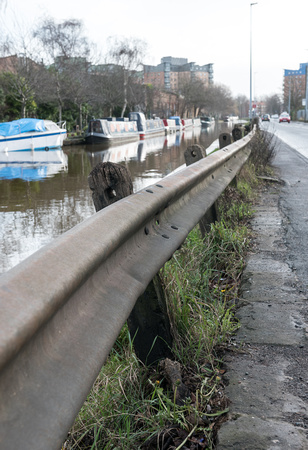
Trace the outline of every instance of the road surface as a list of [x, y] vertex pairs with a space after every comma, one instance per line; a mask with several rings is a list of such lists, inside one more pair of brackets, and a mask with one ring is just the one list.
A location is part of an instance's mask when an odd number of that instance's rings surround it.
[[255, 235], [255, 246], [248, 258], [242, 281], [242, 294], [236, 314], [240, 321], [241, 327], [234, 340], [234, 350], [225, 355], [226, 371], [226, 394], [230, 400], [229, 420], [223, 424], [218, 434], [218, 450], [234, 449], [239, 450], [303, 450], [308, 448], [308, 281], [308, 126], [304, 124], [271, 123], [262, 124], [262, 128], [274, 132], [277, 137], [277, 153], [273, 164], [275, 171], [281, 182], [270, 184], [262, 191], [252, 224]]
[[261, 129], [267, 130], [271, 132], [280, 139], [291, 147], [295, 149], [304, 156], [308, 159], [308, 123], [298, 122], [292, 122], [289, 124], [285, 122], [279, 124], [278, 119], [271, 119], [271, 122], [261, 122]]

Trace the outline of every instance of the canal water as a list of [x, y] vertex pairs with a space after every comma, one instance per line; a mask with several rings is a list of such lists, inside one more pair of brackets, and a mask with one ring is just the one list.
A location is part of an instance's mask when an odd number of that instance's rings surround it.
[[[88, 186], [87, 178], [92, 169], [101, 161], [108, 161], [125, 164], [131, 175], [135, 192], [158, 181], [185, 164], [184, 152], [188, 146], [197, 143], [207, 148], [218, 138], [220, 133], [231, 129], [227, 123], [216, 123], [210, 128], [195, 128], [189, 131], [148, 139], [141, 141], [103, 149], [98, 145], [87, 146], [83, 145], [64, 146], [62, 151], [45, 153], [44, 157], [45, 161], [40, 164], [32, 164], [23, 160], [10, 165], [0, 159], [0, 273], [4, 273], [46, 244], [95, 213], [91, 192]], [[46, 157], [51, 158], [46, 162]]]

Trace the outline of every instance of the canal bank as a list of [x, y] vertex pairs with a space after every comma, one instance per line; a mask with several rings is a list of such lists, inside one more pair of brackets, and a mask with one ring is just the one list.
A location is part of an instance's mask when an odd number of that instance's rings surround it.
[[308, 183], [307, 177], [308, 161], [293, 149], [280, 141], [277, 154], [273, 163], [279, 182], [267, 184], [262, 191], [251, 225], [255, 236], [254, 245], [247, 259], [247, 263], [242, 280], [242, 293], [236, 314], [241, 324], [233, 342], [235, 348], [225, 355], [225, 391], [230, 403], [228, 419], [221, 427], [218, 433], [217, 449], [256, 450], [284, 450], [288, 449], [299, 450], [308, 449], [308, 352], [307, 348], [308, 328], [308, 314], [307, 309], [308, 287], [307, 283], [308, 215], [307, 211]]

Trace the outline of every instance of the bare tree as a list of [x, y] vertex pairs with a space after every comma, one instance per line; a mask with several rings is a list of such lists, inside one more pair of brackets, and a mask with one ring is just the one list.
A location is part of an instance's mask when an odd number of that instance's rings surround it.
[[61, 23], [56, 23], [53, 18], [47, 18], [42, 23], [34, 32], [34, 37], [38, 38], [42, 44], [45, 57], [48, 58], [47, 63], [51, 64], [57, 61], [61, 63], [62, 60], [66, 60], [75, 57], [84, 57], [90, 53], [89, 44], [87, 38], [83, 36], [83, 25], [81, 21], [74, 19], [66, 20]]
[[222, 114], [226, 113], [230, 114], [235, 112], [236, 107], [231, 92], [229, 88], [223, 85], [218, 84], [208, 86], [205, 90], [205, 101], [203, 107], [207, 112], [215, 116], [218, 116]]
[[96, 117], [111, 116], [116, 107], [122, 104], [123, 99], [122, 92], [122, 70], [113, 64], [102, 64], [91, 67], [91, 75], [88, 80], [88, 99], [91, 106]]
[[265, 100], [266, 107], [266, 111], [270, 114], [280, 114], [280, 113], [282, 109], [282, 103], [280, 98], [278, 94], [273, 94], [275, 95], [267, 96]]
[[109, 45], [110, 49], [107, 56], [110, 63], [113, 63], [118, 66], [118, 69], [122, 71], [122, 82], [123, 104], [121, 115], [123, 117], [128, 104], [129, 83], [136, 83], [137, 79], [136, 76], [136, 72], [142, 65], [142, 61], [145, 53], [146, 43], [140, 40], [124, 38], [121, 39], [114, 37], [109, 38]]
[[36, 63], [31, 59], [23, 55], [14, 55], [6, 59], [7, 65], [3, 65], [3, 73], [1, 78], [2, 86], [6, 95], [9, 95], [16, 102], [20, 105], [20, 117], [26, 117], [30, 109], [33, 114], [36, 106], [35, 101], [36, 92], [41, 81], [41, 74], [44, 69], [42, 66]]
[[[50, 80], [54, 90], [58, 105], [59, 113], [59, 121], [62, 122], [62, 112], [64, 101], [69, 98], [70, 93], [74, 93], [73, 101], [77, 102], [81, 112], [81, 105], [85, 96], [81, 93], [82, 87], [86, 88], [86, 84], [80, 79], [80, 75], [84, 76], [88, 69], [87, 58], [90, 52], [88, 40], [83, 36], [83, 26], [81, 21], [73, 19], [65, 21], [61, 23], [56, 23], [53, 18], [48, 18], [36, 29], [33, 35], [42, 45], [42, 52], [49, 67]], [[79, 94], [76, 96], [77, 89]], [[78, 77], [78, 84], [76, 80]]]
[[237, 112], [240, 118], [248, 117], [249, 109], [249, 99], [244, 95], [238, 95], [235, 100], [235, 103], [237, 108]]
[[284, 103], [284, 110], [288, 111], [293, 119], [295, 119], [297, 111], [302, 108], [302, 100], [305, 96], [305, 92], [303, 92], [302, 87], [301, 81], [293, 76], [285, 77]]
[[193, 80], [184, 80], [180, 83], [179, 88], [180, 110], [180, 115], [184, 117], [187, 115], [189, 116], [196, 117], [205, 101], [205, 88], [204, 84], [201, 80], [197, 79]]
[[[29, 112], [29, 107], [34, 113], [35, 107], [35, 98], [38, 87], [40, 83], [43, 66], [40, 61], [39, 54], [36, 50], [36, 46], [32, 37], [32, 32], [25, 24], [15, 17], [12, 24], [13, 32], [6, 31], [5, 23], [1, 24], [0, 44], [1, 66], [3, 88], [6, 95], [8, 96], [20, 105], [20, 116], [25, 117]], [[2, 2], [0, 5], [5, 8], [6, 2]]]

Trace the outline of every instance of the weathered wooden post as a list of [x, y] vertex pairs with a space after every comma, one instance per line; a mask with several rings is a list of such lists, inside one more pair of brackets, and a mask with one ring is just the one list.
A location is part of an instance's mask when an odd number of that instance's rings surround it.
[[[231, 134], [229, 133], [221, 133], [219, 137], [219, 139], [220, 149], [221, 149], [232, 143]], [[234, 127], [234, 129], [232, 131], [232, 137], [234, 141], [239, 140], [242, 138], [242, 132], [240, 128], [236, 127]], [[230, 184], [236, 187], [237, 183], [237, 181], [236, 177], [235, 177]]]
[[252, 128], [253, 128], [255, 124], [258, 131], [260, 128], [260, 121], [259, 117], [254, 117], [252, 120], [251, 124]]
[[231, 137], [230, 133], [221, 133], [219, 136], [219, 143], [220, 149], [221, 149], [231, 144]]
[[243, 132], [242, 134], [242, 129], [240, 127], [236, 126], [235, 126], [232, 131], [232, 136], [234, 141], [236, 141], [242, 139], [243, 135], [242, 137]]
[[88, 183], [92, 193], [92, 197], [96, 212], [123, 198], [132, 194], [133, 192], [133, 186], [130, 175], [125, 167], [119, 164], [107, 162], [106, 163], [100, 162], [90, 173], [88, 177]]
[[249, 123], [245, 125], [244, 126], [244, 136], [245, 136], [250, 133], [252, 128], [250, 123]]
[[[159, 274], [157, 274], [148, 286], [144, 293], [138, 299], [127, 321], [136, 354], [142, 362], [148, 365], [155, 363], [161, 359], [171, 357], [172, 337], [164, 292]], [[129, 173], [125, 166], [119, 164], [108, 162], [100, 162], [90, 173], [88, 177], [88, 183], [91, 190], [94, 204], [96, 211], [98, 211], [133, 193], [133, 184]]]
[[[194, 144], [186, 149], [184, 153], [185, 161], [187, 166], [188, 166], [201, 159], [207, 156], [206, 151], [203, 147], [197, 144]], [[216, 206], [215, 201], [207, 211], [201, 220], [200, 219], [199, 225], [202, 237], [204, 237], [209, 230], [211, 223], [214, 223], [217, 219], [217, 213]]]

